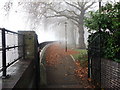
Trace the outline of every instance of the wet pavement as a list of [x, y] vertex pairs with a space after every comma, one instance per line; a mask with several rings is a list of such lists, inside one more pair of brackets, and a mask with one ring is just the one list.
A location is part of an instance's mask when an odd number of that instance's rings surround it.
[[47, 55], [46, 53], [46, 60], [47, 62], [46, 67], [47, 83], [47, 88], [83, 88], [82, 85], [80, 85], [76, 77], [75, 76], [75, 72], [73, 71], [75, 71], [77, 67], [76, 67], [75, 63], [71, 57], [68, 53], [66, 54], [67, 53], [61, 50], [63, 49], [59, 47], [58, 49], [58, 47], [53, 45], [54, 46], [49, 47], [46, 51]]

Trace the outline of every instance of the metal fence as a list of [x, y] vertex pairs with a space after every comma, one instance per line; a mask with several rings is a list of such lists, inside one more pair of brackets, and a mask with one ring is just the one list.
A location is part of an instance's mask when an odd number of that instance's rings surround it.
[[100, 34], [96, 35], [95, 35], [94, 39], [91, 41], [89, 41], [88, 50], [88, 77], [92, 79], [92, 81], [97, 87], [101, 87], [101, 64], [100, 49], [100, 43], [99, 45], [100, 41]]
[[101, 87], [104, 88], [113, 88], [117, 90], [120, 88], [120, 63], [113, 61], [114, 60], [101, 59]]
[[7, 68], [13, 64], [17, 61], [22, 58], [24, 58], [24, 50], [23, 52], [24, 48], [24, 35], [8, 30], [4, 28], [0, 28], [0, 37], [1, 35], [0, 42], [0, 61], [1, 59], [0, 63], [1, 61], [0, 66], [0, 72], [2, 72], [2, 76], [5, 78], [7, 75]]
[[97, 37], [94, 37], [93, 41], [89, 41], [88, 50], [88, 72], [89, 70], [88, 74], [88, 78], [89, 76], [92, 80], [92, 81], [94, 84], [95, 85], [99, 88], [116, 88], [116, 90], [120, 88], [120, 63], [116, 62], [112, 60], [103, 59], [101, 56], [102, 56], [101, 48], [100, 43], [102, 43], [101, 41], [101, 37], [99, 33], [98, 35], [95, 36]]

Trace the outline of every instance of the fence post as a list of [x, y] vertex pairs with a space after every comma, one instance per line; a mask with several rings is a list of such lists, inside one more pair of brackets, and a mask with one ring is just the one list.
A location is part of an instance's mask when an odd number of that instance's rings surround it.
[[[101, 45], [99, 47], [99, 54], [100, 56], [99, 55], [100, 63], [100, 88], [101, 86]], [[99, 35], [100, 41], [99, 42], [101, 43], [101, 24], [99, 24], [99, 31], [100, 37]], [[99, 0], [99, 14], [101, 14], [101, 6], [102, 8], [101, 4], [102, 0]], [[100, 18], [101, 18], [101, 17], [100, 16]]]
[[6, 46], [5, 33], [5, 29], [3, 27], [2, 32], [2, 63], [3, 71], [3, 75], [2, 75], [4, 79], [6, 76]]
[[90, 54], [90, 48], [88, 46], [88, 78], [91, 78], [91, 68], [90, 57], [91, 59]]

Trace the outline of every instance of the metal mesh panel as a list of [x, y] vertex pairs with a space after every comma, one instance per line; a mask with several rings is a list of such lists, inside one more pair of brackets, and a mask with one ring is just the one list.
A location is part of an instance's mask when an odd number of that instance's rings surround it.
[[115, 62], [110, 60], [102, 59], [101, 60], [101, 87], [104, 88], [120, 88], [120, 67], [119, 69], [120, 63]]
[[93, 41], [90, 41], [89, 44], [88, 50], [89, 48], [88, 53], [89, 53], [88, 58], [89, 62], [88, 60], [89, 64], [88, 62], [89, 66], [88, 68], [89, 72], [89, 75], [92, 79], [93, 83], [98, 87], [101, 87], [101, 64], [100, 49], [100, 34], [96, 35], [94, 33], [93, 39], [94, 37]]
[[[89, 65], [90, 63], [89, 68], [90, 71], [91, 69], [91, 72], [89, 71], [90, 74], [88, 74], [92, 76], [91, 77], [95, 85], [102, 88], [118, 88], [116, 89], [120, 88], [120, 63], [113, 61], [114, 60], [101, 59], [101, 51], [100, 53], [101, 49], [100, 51], [101, 48], [97, 48], [100, 47], [98, 43], [98, 42], [95, 42], [93, 41], [94, 44], [92, 44], [88, 51], [89, 53]], [[95, 40], [97, 41], [99, 39]]]
[[102, 86], [100, 85], [101, 83], [101, 69], [100, 62], [100, 58], [99, 57], [97, 58], [92, 58], [92, 64], [91, 62], [92, 66], [92, 68], [91, 66], [92, 70], [91, 72], [92, 78], [93, 80], [95, 85], [98, 86]]

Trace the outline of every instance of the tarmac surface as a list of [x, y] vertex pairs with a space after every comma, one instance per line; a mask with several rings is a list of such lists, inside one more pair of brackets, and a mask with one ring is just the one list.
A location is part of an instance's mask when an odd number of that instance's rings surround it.
[[77, 52], [72, 52], [70, 51], [66, 52], [63, 50], [64, 49], [56, 45], [51, 45], [46, 51], [46, 59], [47, 63], [46, 68], [47, 84], [47, 88], [83, 88], [83, 86], [79, 84], [79, 83], [76, 77], [75, 76], [75, 72], [74, 72], [77, 67], [76, 66], [74, 61], [70, 55], [68, 54], [75, 53]]

